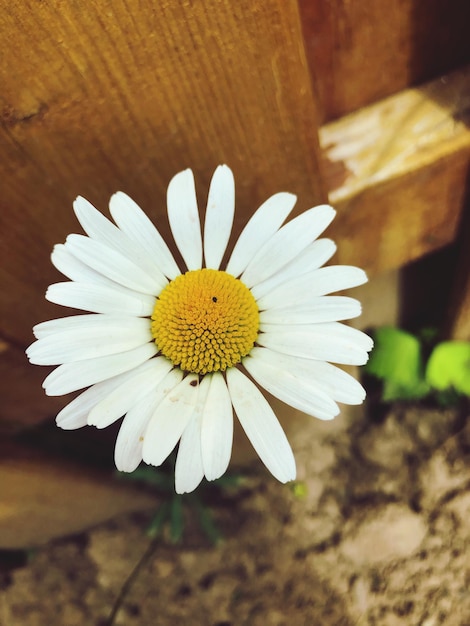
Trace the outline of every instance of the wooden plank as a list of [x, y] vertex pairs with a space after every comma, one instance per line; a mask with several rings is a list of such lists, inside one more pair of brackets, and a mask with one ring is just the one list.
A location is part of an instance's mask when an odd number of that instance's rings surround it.
[[467, 204], [466, 210], [461, 221], [460, 228], [460, 234], [458, 240], [458, 257], [456, 265], [456, 275], [452, 279], [452, 293], [449, 304], [446, 322], [445, 333], [448, 338], [456, 340], [470, 341], [470, 206]]
[[407, 90], [322, 127], [319, 134], [325, 157], [325, 176], [331, 202], [338, 210], [339, 215], [330, 231], [338, 243], [337, 260], [342, 263], [353, 263], [365, 268], [371, 274], [399, 267], [449, 243], [455, 238], [464, 201], [470, 156], [469, 104], [470, 100], [470, 68], [464, 68], [419, 88]]
[[0, 448], [0, 482], [2, 486], [0, 506], [0, 549], [16, 549], [39, 545], [58, 537], [83, 531], [116, 515], [139, 510], [155, 510], [159, 504], [158, 499], [154, 494], [133, 488], [129, 485], [112, 479], [109, 473], [79, 466], [23, 447], [2, 444]]
[[49, 397], [45, 395], [42, 386], [42, 382], [52, 368], [36, 367], [27, 362], [23, 349], [6, 342], [0, 340], [0, 438], [11, 436], [26, 428], [42, 422], [46, 419], [53, 419], [54, 415], [73, 397]]
[[466, 0], [400, 0], [392, 3], [379, 0], [362, 0], [358, 2], [346, 2], [342, 0], [299, 0], [307, 55], [312, 71], [323, 122], [338, 118], [407, 88], [440, 76], [470, 61], [470, 39], [467, 34], [470, 20], [470, 3]]
[[48, 283], [60, 279], [50, 266], [49, 255], [53, 245], [78, 228], [70, 207], [75, 195], [81, 194], [103, 209], [112, 193], [120, 189], [132, 195], [151, 215], [166, 234], [165, 191], [171, 176], [190, 165], [195, 171], [202, 204], [214, 166], [225, 161], [236, 173], [238, 210], [235, 234], [261, 201], [278, 190], [294, 190], [299, 196], [299, 211], [323, 199], [318, 171], [318, 141], [310, 79], [302, 44], [298, 8], [295, 0], [265, 0], [261, 2], [220, 0], [192, 3], [144, 0], [91, 0], [87, 2], [12, 0], [0, 13], [0, 171], [2, 183], [2, 205], [0, 225], [6, 262], [0, 271], [3, 294], [0, 305], [1, 331], [11, 342], [26, 346], [31, 340], [31, 324], [57, 315], [57, 308], [45, 303], [42, 296]]
[[461, 275], [455, 284], [460, 288], [454, 300], [454, 307], [451, 312], [448, 333], [449, 338], [455, 340], [470, 341], [470, 265], [468, 261], [468, 255], [467, 253], [466, 264], [461, 270]]
[[86, 6], [59, 2], [12, 2], [0, 15], [0, 112], [0, 169], [2, 176], [2, 208], [0, 215], [3, 261], [0, 271], [2, 294], [0, 305], [1, 333], [8, 340], [0, 357], [2, 372], [2, 429], [9, 432], [52, 416], [67, 400], [45, 398], [40, 385], [48, 370], [28, 365], [21, 348], [32, 341], [31, 326], [38, 321], [66, 314], [68, 310], [46, 303], [42, 297], [48, 284], [62, 279], [49, 262], [51, 246], [78, 228], [71, 209], [72, 200], [80, 192], [103, 209], [114, 190], [123, 189], [141, 203], [166, 234], [165, 188], [174, 172], [192, 165], [203, 199], [212, 170], [220, 162], [227, 162], [235, 170], [239, 210], [236, 232], [261, 200], [279, 189], [294, 189], [306, 205], [322, 198], [316, 156], [318, 142], [308, 71], [301, 46], [297, 5], [293, 0], [256, 3], [241, 1], [234, 7], [228, 0], [191, 5], [168, 2], [86, 2]]

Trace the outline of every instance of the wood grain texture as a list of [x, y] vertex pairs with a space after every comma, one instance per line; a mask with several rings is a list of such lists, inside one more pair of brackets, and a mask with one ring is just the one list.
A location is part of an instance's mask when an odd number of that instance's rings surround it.
[[447, 337], [454, 340], [470, 341], [470, 197], [468, 197], [468, 202], [459, 227], [459, 236], [457, 241], [458, 251], [455, 276], [452, 279], [452, 293], [448, 307], [446, 323], [444, 330]]
[[87, 469], [81, 466], [15, 445], [1, 443], [0, 448], [0, 483], [2, 487], [0, 506], [0, 549], [19, 549], [37, 546], [63, 536], [78, 533], [118, 515], [140, 510], [153, 511], [161, 504], [152, 493], [144, 492], [111, 478], [109, 472]]
[[456, 285], [459, 289], [452, 306], [449, 317], [449, 321], [448, 334], [450, 339], [470, 342], [470, 267], [468, 251], [465, 260], [465, 264], [459, 268], [461, 273], [456, 281]]
[[456, 236], [460, 217], [464, 203], [470, 158], [470, 67], [445, 76], [422, 87], [405, 91], [322, 127], [320, 135], [325, 155], [325, 177], [330, 193], [330, 200], [340, 213], [330, 231], [338, 243], [338, 262], [357, 263], [371, 274], [399, 267], [453, 241]]
[[322, 199], [316, 154], [318, 141], [310, 79], [303, 50], [297, 5], [294, 0], [181, 2], [144, 0], [41, 2], [16, 0], [5, 5], [0, 13], [0, 115], [0, 171], [2, 183], [0, 223], [5, 261], [0, 276], [4, 296], [0, 304], [1, 330], [8, 340], [23, 346], [31, 341], [31, 325], [61, 311], [42, 300], [46, 285], [59, 279], [48, 258], [52, 247], [78, 228], [70, 204], [79, 193], [104, 210], [111, 194], [118, 189], [128, 192], [145, 208], [166, 234], [168, 230], [165, 214], [165, 189], [172, 175], [189, 165], [194, 168], [202, 205], [214, 166], [224, 161], [234, 169], [237, 185], [237, 232], [262, 200], [276, 191], [291, 190], [299, 194], [299, 211]]
[[396, 0], [392, 3], [381, 0], [362, 0], [358, 2], [342, 0], [299, 0], [307, 54], [319, 100], [319, 107], [323, 121], [330, 121], [414, 85], [433, 79], [470, 61], [470, 39], [468, 35], [468, 25], [470, 21], [470, 3], [466, 0]]
[[240, 1], [179, 2], [142, 0], [46, 2], [16, 0], [4, 5], [0, 14], [0, 177], [2, 184], [0, 203], [1, 268], [0, 331], [8, 347], [0, 356], [2, 402], [0, 413], [4, 433], [50, 418], [67, 400], [46, 398], [40, 385], [48, 370], [29, 365], [21, 351], [32, 339], [31, 327], [36, 322], [68, 314], [69, 310], [46, 303], [43, 295], [48, 284], [63, 279], [52, 267], [49, 258], [53, 244], [63, 241], [69, 232], [81, 232], [72, 212], [72, 200], [80, 193], [104, 211], [111, 194], [120, 189], [135, 197], [166, 235], [165, 194], [169, 179], [178, 171], [189, 166], [194, 169], [202, 206], [213, 169], [223, 161], [235, 170], [238, 207], [236, 233], [263, 199], [279, 190], [293, 190], [299, 195], [299, 211], [322, 199], [317, 160], [318, 142], [310, 79], [302, 46], [297, 6], [294, 0]]
[[14, 345], [0, 342], [0, 438], [10, 437], [27, 428], [42, 422], [46, 418], [51, 418], [73, 397], [49, 397], [45, 395], [42, 386], [43, 380], [53, 368], [38, 367], [30, 364], [25, 357], [24, 350]]

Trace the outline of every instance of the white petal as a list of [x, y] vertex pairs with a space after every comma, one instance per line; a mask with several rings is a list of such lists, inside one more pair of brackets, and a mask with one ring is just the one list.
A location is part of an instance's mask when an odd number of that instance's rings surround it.
[[278, 230], [293, 208], [297, 199], [295, 195], [285, 192], [281, 192], [272, 196], [262, 204], [252, 216], [244, 228], [237, 241], [226, 268], [227, 272], [237, 277], [241, 274], [258, 251], [274, 234]]
[[181, 437], [175, 468], [175, 489], [177, 493], [188, 493], [194, 490], [199, 484], [204, 476], [204, 472], [201, 449], [201, 425], [210, 383], [210, 376], [205, 376], [201, 381], [199, 388], [198, 400], [193, 414]]
[[163, 275], [150, 274], [145, 271], [130, 258], [96, 240], [80, 235], [68, 235], [65, 245], [67, 249], [82, 262], [111, 280], [130, 289], [146, 294], [157, 295], [166, 286], [167, 282]]
[[47, 395], [53, 396], [66, 394], [102, 381], [132, 369], [144, 362], [156, 354], [157, 348], [153, 342], [139, 347], [133, 350], [116, 355], [106, 356], [73, 363], [67, 363], [59, 366], [45, 378], [43, 385]]
[[117, 192], [110, 198], [110, 210], [111, 214], [121, 230], [131, 239], [141, 247], [156, 266], [159, 267], [161, 272], [170, 279], [173, 279], [181, 273], [166, 243], [151, 221], [141, 208], [128, 196], [122, 192]]
[[104, 287], [99, 285], [70, 282], [53, 284], [49, 286], [45, 296], [48, 301], [61, 305], [102, 314], [115, 314], [129, 316], [146, 317], [152, 314], [155, 304], [155, 300], [153, 296], [143, 294], [117, 286], [113, 287]]
[[158, 264], [153, 263], [152, 256], [148, 255], [142, 246], [140, 242], [134, 241], [118, 228], [90, 203], [82, 197], [78, 197], [74, 203], [74, 210], [79, 221], [85, 231], [91, 238], [96, 240], [131, 260], [143, 270], [152, 276], [158, 277], [160, 283], [164, 284], [163, 275]]
[[129, 373], [130, 375], [125, 382], [95, 405], [90, 412], [88, 418], [88, 424], [96, 426], [98, 428], [105, 428], [118, 419], [134, 406], [142, 396], [146, 395], [149, 390], [154, 390], [160, 382], [165, 377], [172, 367], [172, 363], [163, 357], [154, 357]]
[[338, 338], [346, 341], [358, 348], [369, 351], [373, 348], [373, 340], [365, 333], [357, 329], [339, 322], [327, 322], [325, 323], [316, 323], [298, 326], [296, 325], [283, 325], [281, 329], [278, 324], [266, 324], [260, 325], [260, 330], [264, 333], [275, 334], [282, 331], [289, 332], [305, 331], [317, 334], [334, 339]]
[[361, 305], [358, 300], [344, 296], [321, 296], [312, 298], [307, 302], [302, 303], [299, 305], [293, 304], [278, 308], [271, 308], [260, 312], [260, 324], [280, 324], [284, 325], [299, 324], [309, 324], [345, 320], [355, 318], [361, 314]]
[[257, 353], [253, 350], [251, 355], [243, 360], [243, 364], [255, 381], [273, 395], [290, 406], [323, 420], [332, 420], [339, 412], [339, 408], [329, 395], [320, 389], [313, 380], [306, 379], [300, 369], [287, 369], [273, 360], [272, 362], [260, 356], [266, 354], [270, 356], [273, 352], [266, 350]]
[[227, 382], [233, 406], [243, 428], [245, 432], [259, 456], [268, 469], [279, 481], [284, 482], [295, 479], [296, 474], [295, 461], [292, 451], [284, 432], [271, 407], [257, 387], [244, 375], [237, 368], [229, 368], [227, 372]]
[[121, 246], [124, 236], [114, 224], [92, 205], [89, 201], [79, 195], [73, 203], [73, 208], [76, 216], [86, 234], [90, 237], [98, 240], [110, 247], [119, 250]]
[[173, 237], [186, 265], [189, 270], [201, 269], [202, 265], [202, 243], [200, 222], [193, 173], [189, 168], [173, 177], [168, 186], [167, 195], [168, 217]]
[[[197, 403], [199, 388], [197, 375], [189, 374], [175, 387], [169, 392], [158, 406], [150, 422], [146, 432], [143, 450], [143, 458], [146, 463], [157, 466], [161, 465], [172, 451], [176, 445], [193, 414]], [[193, 387], [192, 383], [196, 383]]]
[[275, 274], [266, 280], [254, 286], [251, 290], [255, 298], [257, 299], [268, 293], [281, 284], [317, 269], [330, 259], [336, 251], [336, 244], [331, 240], [323, 238], [315, 241], [308, 246], [290, 262]]
[[348, 404], [361, 404], [365, 398], [365, 391], [360, 383], [351, 375], [337, 367], [327, 362], [295, 357], [275, 352], [269, 349], [255, 347], [243, 362], [244, 366], [251, 359], [256, 359], [284, 371], [293, 372], [299, 377], [321, 389], [337, 402]]
[[122, 423], [116, 440], [114, 456], [116, 468], [120, 471], [127, 472], [133, 472], [138, 466], [142, 460], [142, 451], [145, 431], [155, 409], [156, 398], [154, 393], [150, 392], [140, 398], [137, 402], [127, 413]]
[[235, 205], [235, 190], [233, 172], [225, 165], [220, 165], [215, 171], [210, 185], [204, 227], [204, 250], [205, 266], [214, 269], [219, 269], [221, 262], [229, 240], [232, 227]]
[[[362, 385], [353, 376], [339, 368], [327, 362], [315, 361], [309, 361], [309, 367], [312, 371], [318, 383], [328, 388], [328, 392], [335, 401], [351, 405], [359, 405], [365, 400], [366, 392]], [[314, 364], [313, 369], [311, 364]]]
[[73, 281], [110, 286], [114, 285], [115, 283], [86, 265], [71, 253], [64, 244], [56, 244], [51, 255], [51, 260], [54, 266], [63, 274]]
[[232, 449], [233, 433], [233, 418], [231, 401], [227, 386], [221, 373], [217, 372], [207, 377], [210, 382], [210, 387], [202, 418], [201, 445], [205, 476], [209, 480], [214, 480], [223, 475], [229, 464]]
[[60, 411], [56, 418], [56, 425], [64, 429], [74, 429], [87, 425], [87, 421], [88, 415], [94, 405], [122, 384], [123, 378], [127, 373], [113, 377], [100, 383], [94, 385], [80, 394]]
[[64, 415], [58, 414], [56, 418], [56, 425], [61, 428], [65, 430], [72, 430], [77, 429], [83, 427], [87, 425], [87, 414], [80, 409], [73, 411], [74, 407], [70, 408], [71, 402], [64, 408], [68, 408], [70, 412]]
[[256, 254], [242, 274], [241, 279], [247, 286], [251, 287], [265, 280], [277, 272], [293, 259], [316, 238], [321, 234], [334, 218], [335, 210], [326, 204], [312, 208], [289, 222], [273, 235]]
[[34, 326], [33, 329], [34, 336], [38, 339], [46, 337], [65, 330], [71, 330], [83, 327], [102, 317], [100, 314], [80, 314], [82, 315], [77, 315], [54, 319], [39, 323]]
[[283, 307], [287, 303], [294, 305], [307, 302], [312, 298], [355, 287], [367, 282], [367, 276], [362, 269], [351, 266], [342, 266], [336, 265], [321, 268], [295, 278], [273, 289], [268, 293], [257, 300], [258, 305], [261, 310], [271, 308]]
[[105, 327], [110, 322], [117, 325], [122, 320], [124, 324], [130, 319], [134, 319], [126, 316], [119, 316], [96, 314], [80, 314], [46, 321], [38, 324], [33, 327], [33, 332], [36, 338], [39, 339], [66, 331], [72, 331], [86, 327], [97, 326], [101, 324]]
[[78, 327], [57, 332], [35, 342], [25, 351], [31, 363], [42, 365], [55, 365], [115, 354], [133, 349], [152, 340], [149, 320], [141, 318], [121, 318], [116, 320], [111, 316], [100, 316], [101, 319], [96, 319]]
[[257, 341], [258, 345], [266, 347], [278, 352], [295, 356], [311, 359], [330, 361], [337, 363], [353, 365], [364, 365], [368, 359], [368, 352], [371, 348], [371, 340], [366, 335], [347, 332], [356, 330], [335, 322], [328, 324], [304, 325], [280, 331], [277, 326], [273, 325], [273, 329], [268, 332], [261, 332], [258, 336]]
[[204, 476], [201, 452], [201, 419], [192, 417], [181, 436], [175, 467], [175, 491], [179, 494], [190, 493], [199, 485]]
[[[145, 439], [148, 435], [147, 431], [149, 423], [157, 408], [162, 401], [181, 381], [183, 377], [182, 371], [178, 368], [173, 368], [161, 379], [155, 385], [153, 389], [149, 392], [150, 396], [149, 398], [145, 393], [146, 398], [153, 403], [149, 418], [147, 420], [145, 426], [142, 421], [143, 430], [143, 434], [139, 435], [139, 439], [143, 436], [142, 449], [138, 448], [141, 462], [143, 455], [143, 447]], [[127, 431], [127, 427], [122, 436], [124, 438]], [[119, 455], [122, 455], [121, 451], [119, 451]]]

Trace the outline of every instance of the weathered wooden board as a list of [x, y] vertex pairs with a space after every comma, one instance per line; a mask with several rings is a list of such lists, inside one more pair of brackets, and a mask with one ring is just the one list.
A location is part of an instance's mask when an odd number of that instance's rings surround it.
[[[136, 0], [74, 2], [14, 0], [0, 11], [0, 173], [1, 177], [0, 236], [2, 240], [0, 336], [4, 338], [1, 413], [3, 434], [51, 417], [68, 400], [44, 398], [40, 386], [46, 368], [34, 368], [25, 361], [21, 350], [32, 340], [31, 325], [59, 314], [57, 308], [42, 299], [46, 286], [60, 278], [48, 261], [52, 246], [78, 227], [71, 211], [72, 198], [81, 193], [102, 209], [115, 190], [128, 191], [149, 213], [165, 234], [169, 233], [165, 217], [165, 188], [173, 173], [190, 165], [195, 171], [202, 205], [213, 168], [220, 162], [228, 163], [236, 173], [238, 214], [234, 236], [259, 203], [275, 191], [288, 190], [299, 194], [298, 212], [322, 200], [326, 186], [340, 214], [329, 234], [339, 241], [338, 262], [362, 265], [372, 274], [396, 268], [454, 239], [463, 202], [470, 152], [468, 71], [459, 72], [418, 90], [408, 90], [322, 128], [321, 139], [325, 153], [324, 182], [319, 171], [318, 120], [303, 43], [297, 3], [293, 0], [183, 2]], [[468, 50], [467, 22], [457, 12], [468, 7], [463, 0], [387, 3], [302, 2], [305, 32], [318, 32], [318, 39], [306, 38], [311, 66], [326, 120], [336, 117], [465, 61]], [[1, 453], [0, 481], [11, 490], [2, 494], [0, 523], [10, 532], [9, 547], [32, 542], [30, 531], [39, 523], [45, 530], [56, 507], [59, 512], [52, 535], [71, 531], [127, 508], [127, 495], [116, 496], [113, 484], [96, 485], [96, 479], [45, 458], [32, 459]], [[102, 504], [101, 514], [82, 517], [71, 525], [64, 512], [76, 502]], [[21, 519], [33, 522], [23, 533]]]
[[445, 76], [422, 87], [404, 91], [322, 127], [320, 133], [325, 159], [325, 178], [332, 203], [340, 214], [330, 230], [338, 242], [337, 261], [348, 263], [355, 262], [372, 274], [401, 266], [451, 242], [455, 238], [464, 202], [470, 159], [470, 69], [466, 68]]
[[452, 283], [452, 295], [448, 303], [447, 312], [447, 323], [444, 329], [445, 333], [449, 338], [457, 340], [470, 341], [470, 203], [469, 203], [459, 225], [459, 235], [457, 243], [459, 249], [456, 267], [457, 268], [456, 277], [451, 277]]
[[313, 75], [322, 121], [330, 121], [412, 86], [432, 79], [470, 62], [470, 40], [467, 26], [470, 22], [470, 3], [466, 0], [396, 0], [392, 2], [377, 0], [346, 1], [342, 0], [299, 0], [307, 55]]
[[224, 161], [235, 171], [237, 190], [237, 231], [264, 198], [281, 189], [293, 190], [300, 196], [298, 211], [323, 199], [318, 171], [318, 138], [308, 69], [303, 51], [296, 0], [269, 0], [259, 3], [223, 0], [194, 3], [136, 1], [44, 2], [13, 0], [0, 13], [0, 176], [2, 187], [0, 206], [1, 267], [0, 334], [8, 348], [0, 357], [3, 361], [1, 417], [6, 429], [16, 428], [19, 420], [26, 423], [41, 421], [57, 409], [57, 401], [38, 400], [45, 368], [34, 368], [22, 360], [21, 350], [32, 341], [31, 326], [38, 321], [67, 314], [67, 310], [47, 303], [43, 298], [47, 284], [63, 279], [50, 265], [49, 255], [53, 245], [79, 229], [70, 207], [75, 196], [80, 193], [105, 211], [109, 196], [119, 189], [126, 191], [140, 203], [166, 234], [165, 191], [170, 178], [178, 171], [189, 166], [194, 169], [203, 206], [213, 168]]
[[53, 308], [43, 302], [45, 286], [58, 275], [50, 268], [49, 256], [52, 246], [78, 227], [72, 213], [71, 202], [78, 193], [104, 209], [111, 194], [120, 189], [132, 195], [167, 232], [165, 213], [165, 190], [172, 175], [189, 166], [194, 169], [203, 205], [214, 166], [224, 161], [234, 169], [237, 185], [237, 230], [265, 197], [279, 190], [293, 190], [299, 195], [299, 211], [322, 199], [316, 154], [318, 142], [310, 77], [303, 50], [296, 0], [265, 0], [261, 2], [218, 0], [190, 3], [186, 2], [134, 0], [76, 2], [13, 0], [0, 11], [0, 177], [2, 182], [0, 230], [6, 262], [0, 271], [3, 295], [0, 306], [1, 330], [5, 338], [25, 346], [31, 339], [31, 323], [50, 317]]
[[42, 388], [42, 382], [52, 368], [36, 367], [27, 362], [23, 348], [4, 342], [0, 342], [0, 386], [1, 390], [0, 431], [0, 440], [12, 435], [28, 427], [42, 422], [46, 416], [52, 418], [72, 397], [47, 397]]
[[[170, 3], [87, 3], [86, 9], [75, 4], [12, 2], [0, 17], [2, 52], [0, 59], [2, 120], [0, 150], [3, 185], [1, 223], [3, 243], [1, 326], [3, 335], [23, 346], [31, 340], [30, 324], [54, 315], [56, 310], [41, 298], [46, 285], [57, 278], [47, 259], [51, 245], [76, 227], [70, 209], [71, 199], [79, 192], [103, 206], [114, 189], [122, 188], [134, 195], [167, 230], [163, 220], [165, 183], [178, 168], [193, 164], [201, 187], [206, 186], [214, 164], [226, 159], [238, 173], [238, 197], [245, 217], [262, 198], [279, 188], [297, 190], [303, 208], [320, 196], [315, 154], [316, 140], [315, 112], [306, 74], [295, 2], [271, 2], [259, 5], [223, 2], [177, 7]], [[427, 180], [439, 180], [408, 158], [399, 179], [394, 171], [382, 186], [368, 186], [369, 203], [390, 205], [396, 194], [404, 195], [415, 219], [409, 226], [416, 236], [423, 223], [426, 231], [410, 250], [411, 259], [452, 239], [458, 218], [463, 174], [466, 134], [449, 128], [449, 120], [465, 112], [465, 101], [447, 102], [444, 125], [445, 152], [428, 150], [427, 158], [436, 160], [445, 184], [427, 192], [448, 214], [433, 211], [431, 222], [417, 210], [416, 200], [429, 204], [420, 187]], [[377, 15], [365, 8], [356, 10], [318, 3], [323, 28], [334, 23], [344, 51], [348, 45], [368, 51], [367, 38], [351, 25], [358, 25], [371, 35], [383, 22], [383, 6]], [[375, 212], [371, 223], [362, 185], [365, 171], [356, 175], [356, 193], [348, 199], [347, 219], [342, 219], [352, 244], [340, 247], [344, 258], [359, 263], [356, 257], [358, 233], [385, 225], [390, 234], [404, 223], [397, 212], [391, 225], [385, 218], [387, 211]], [[339, 141], [339, 151], [351, 149], [350, 129], [378, 110], [384, 129], [400, 121], [381, 107], [340, 122], [336, 132], [328, 126], [322, 136]], [[393, 240], [391, 252], [385, 244], [379, 257], [372, 246], [365, 264], [375, 270], [403, 263], [404, 252], [395, 256]], [[411, 30], [390, 28], [389, 24], [415, 24], [407, 11], [387, 8], [389, 37], [407, 38]], [[455, 22], [460, 4], [453, 2], [444, 15], [445, 33]], [[460, 58], [460, 29], [452, 38], [453, 51], [448, 61]], [[375, 162], [376, 175], [387, 178], [387, 167]], [[438, 20], [438, 6], [433, 3], [426, 19]], [[392, 144], [397, 156], [410, 134], [404, 131], [405, 142]], [[346, 161], [328, 151], [335, 164], [344, 168]], [[414, 104], [401, 99], [395, 102], [410, 112]], [[386, 71], [381, 73], [389, 86], [395, 84]], [[382, 149], [390, 150], [382, 139], [373, 157]], [[319, 58], [318, 67], [323, 73], [328, 64]], [[342, 207], [346, 200], [332, 193]], [[432, 141], [439, 147], [439, 133]]]
[[119, 514], [140, 510], [155, 510], [158, 505], [158, 498], [151, 493], [143, 492], [111, 479], [108, 474], [50, 458], [18, 447], [0, 445], [0, 549], [13, 549], [39, 545], [59, 536], [76, 533]]

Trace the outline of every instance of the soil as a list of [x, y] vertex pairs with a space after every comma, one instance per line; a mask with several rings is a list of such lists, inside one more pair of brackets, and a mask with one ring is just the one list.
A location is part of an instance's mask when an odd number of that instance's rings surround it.
[[[174, 545], [166, 535], [157, 543], [128, 590], [112, 623], [123, 626], [187, 625], [216, 626], [407, 626], [469, 626], [470, 618], [470, 425], [465, 409], [447, 411], [412, 407], [396, 407], [378, 421], [356, 412], [327, 424], [308, 419], [292, 438], [298, 466], [298, 483], [288, 486], [279, 485], [255, 462], [236, 489], [207, 493], [210, 509], [224, 540], [212, 546], [195, 522], [194, 514], [187, 513], [187, 527], [181, 543]], [[133, 514], [118, 518], [79, 536], [64, 538], [30, 554], [26, 562], [17, 562], [4, 574], [0, 602], [0, 625], [5, 626], [105, 626], [124, 582], [150, 545], [145, 530], [150, 516]]]

